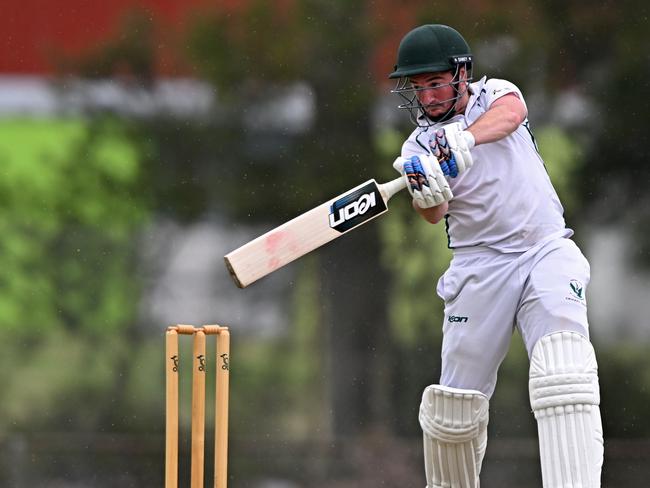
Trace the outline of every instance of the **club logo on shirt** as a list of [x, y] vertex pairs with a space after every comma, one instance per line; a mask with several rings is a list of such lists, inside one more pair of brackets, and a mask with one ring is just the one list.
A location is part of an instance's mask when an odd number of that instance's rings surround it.
[[580, 281], [576, 280], [571, 280], [569, 284], [572, 292], [578, 299], [584, 299], [583, 293], [584, 287], [582, 283]]
[[569, 283], [569, 288], [570, 294], [565, 297], [566, 300], [575, 302], [583, 304], [585, 303], [585, 295], [584, 284], [580, 281], [575, 279], [571, 279]]

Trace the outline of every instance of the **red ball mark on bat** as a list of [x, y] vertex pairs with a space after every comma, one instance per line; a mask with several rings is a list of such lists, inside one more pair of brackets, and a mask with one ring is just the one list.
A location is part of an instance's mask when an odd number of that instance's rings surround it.
[[278, 268], [284, 264], [286, 264], [288, 255], [293, 254], [298, 254], [300, 250], [300, 243], [290, 231], [283, 231], [279, 232], [276, 232], [266, 237], [264, 242], [266, 254], [268, 258], [267, 265], [268, 269], [273, 270]]
[[281, 232], [276, 232], [266, 237], [265, 242], [265, 248], [267, 253], [271, 254], [275, 254], [280, 246], [284, 238], [284, 234]]
[[276, 269], [281, 266], [281, 257], [277, 254], [282, 250], [282, 246], [287, 243], [285, 243], [285, 234], [282, 232], [275, 232], [266, 237], [264, 244], [266, 252], [269, 258], [267, 262], [267, 269], [272, 270]]

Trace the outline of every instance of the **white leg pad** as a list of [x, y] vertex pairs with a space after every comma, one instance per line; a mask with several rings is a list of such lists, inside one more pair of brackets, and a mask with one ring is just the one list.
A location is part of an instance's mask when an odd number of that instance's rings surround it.
[[531, 405], [537, 421], [543, 484], [543, 488], [599, 488], [603, 456], [603, 439], [599, 405], [600, 401], [596, 359], [593, 347], [585, 337], [573, 332], [557, 332], [541, 338], [534, 348], [531, 356], [529, 390]]
[[451, 388], [438, 385], [431, 385], [425, 389], [420, 408], [419, 419], [423, 432], [425, 467], [428, 488], [479, 488], [479, 475], [487, 444], [488, 404], [488, 397], [479, 391]]

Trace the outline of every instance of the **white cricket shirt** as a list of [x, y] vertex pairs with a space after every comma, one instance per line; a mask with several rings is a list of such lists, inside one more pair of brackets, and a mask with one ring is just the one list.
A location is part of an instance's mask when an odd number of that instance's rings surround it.
[[[512, 134], [496, 142], [478, 145], [470, 151], [475, 162], [470, 169], [455, 178], [447, 178], [454, 196], [449, 202], [449, 210], [445, 217], [450, 248], [458, 249], [482, 246], [506, 253], [526, 251], [539, 242], [552, 236], [570, 237], [573, 232], [565, 227], [563, 208], [553, 187], [538, 151], [526, 119]], [[403, 144], [401, 156], [406, 157], [429, 153], [429, 140], [436, 130], [449, 122], [460, 122], [466, 128], [485, 112], [495, 100], [509, 93], [516, 93], [525, 105], [522, 94], [515, 85], [505, 80], [484, 78], [470, 85], [470, 97], [464, 114], [428, 128], [417, 128]]]

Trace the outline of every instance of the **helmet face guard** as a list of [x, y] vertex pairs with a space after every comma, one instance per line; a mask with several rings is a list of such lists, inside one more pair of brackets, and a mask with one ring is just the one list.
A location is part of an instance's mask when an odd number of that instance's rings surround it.
[[[405, 76], [398, 79], [396, 86], [391, 92], [399, 95], [404, 102], [398, 105], [399, 109], [408, 110], [412, 122], [419, 127], [429, 127], [437, 123], [445, 121], [456, 115], [456, 109], [458, 101], [467, 93], [469, 84], [473, 80], [471, 61], [461, 64], [457, 64], [452, 79], [449, 83], [438, 85], [434, 88], [441, 88], [447, 86], [451, 86], [454, 90], [455, 95], [451, 98], [427, 105], [422, 104], [418, 96], [419, 92], [434, 89], [430, 87], [414, 87], [409, 77]], [[450, 108], [442, 114], [434, 117], [428, 114], [427, 110], [434, 107], [445, 105], [452, 101]], [[461, 78], [461, 67], [465, 67], [465, 77]], [[465, 83], [465, 86], [461, 88], [461, 83]]]

